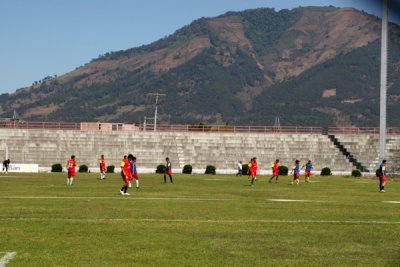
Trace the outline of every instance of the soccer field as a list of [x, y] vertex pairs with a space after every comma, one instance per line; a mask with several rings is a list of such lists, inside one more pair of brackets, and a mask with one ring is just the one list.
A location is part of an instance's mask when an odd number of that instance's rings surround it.
[[250, 187], [246, 176], [240, 177], [233, 175], [174, 175], [174, 184], [163, 184], [162, 174], [142, 174], [140, 190], [130, 189], [131, 196], [122, 196], [118, 193], [122, 183], [119, 174], [108, 174], [107, 180], [98, 180], [98, 174], [77, 174], [73, 187], [66, 187], [66, 173], [43, 173], [37, 174], [0, 174], [0, 266], [210, 266], [400, 266], [400, 182], [388, 182], [385, 193], [378, 193], [378, 180], [343, 177], [312, 177], [312, 183], [307, 184], [302, 181], [299, 186], [288, 185], [291, 177], [280, 177], [279, 183], [267, 183], [268, 176], [259, 176], [255, 186]]

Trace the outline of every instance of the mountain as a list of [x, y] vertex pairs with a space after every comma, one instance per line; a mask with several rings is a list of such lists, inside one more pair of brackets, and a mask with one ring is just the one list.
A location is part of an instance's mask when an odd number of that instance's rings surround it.
[[[19, 89], [14, 93], [0, 95], [0, 117], [11, 117], [15, 110], [21, 118], [29, 120], [76, 121], [143, 122], [144, 116], [153, 117], [155, 97], [148, 94], [157, 92], [167, 94], [159, 97], [158, 122], [174, 124], [200, 124], [271, 125], [278, 116], [282, 125], [332, 126], [336, 125], [379, 126], [380, 50], [380, 33], [381, 23], [378, 18], [357, 10], [348, 8], [329, 7], [305, 7], [277, 12], [273, 9], [264, 8], [227, 13], [216, 18], [201, 18], [178, 30], [173, 34], [151, 44], [122, 51], [107, 53], [67, 74], [57, 77], [47, 77], [27, 88]], [[400, 29], [398, 25], [391, 24], [389, 33], [388, 126], [400, 126], [400, 120], [397, 115], [400, 111]]]

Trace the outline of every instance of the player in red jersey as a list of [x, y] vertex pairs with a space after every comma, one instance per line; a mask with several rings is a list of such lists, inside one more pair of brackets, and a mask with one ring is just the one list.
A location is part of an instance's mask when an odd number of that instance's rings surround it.
[[256, 179], [258, 167], [257, 160], [257, 159], [258, 158], [254, 157], [251, 162], [251, 166], [249, 170], [251, 178], [251, 184], [253, 187], [254, 182], [257, 178]]
[[130, 164], [129, 160], [127, 156], [124, 156], [124, 158], [121, 163], [121, 174], [124, 184], [120, 191], [120, 194], [123, 195], [130, 195], [127, 191], [131, 179]]
[[276, 159], [274, 163], [272, 165], [272, 176], [269, 181], [271, 183], [274, 178], [275, 178], [277, 183], [279, 176], [279, 159]]
[[99, 159], [100, 175], [100, 179], [105, 179], [106, 177], [106, 165], [104, 157], [104, 155], [101, 155], [100, 159]]
[[170, 179], [170, 183], [172, 184], [173, 183], [172, 172], [172, 166], [169, 158], [167, 156], [166, 161], [166, 168], [164, 174], [164, 185], [166, 182], [166, 176], [168, 175]]
[[75, 156], [73, 155], [71, 155], [71, 158], [67, 161], [66, 166], [68, 175], [67, 180], [67, 185], [71, 186], [73, 185], [73, 181], [76, 174], [75, 169], [76, 165], [77, 167], [77, 161], [76, 163]]

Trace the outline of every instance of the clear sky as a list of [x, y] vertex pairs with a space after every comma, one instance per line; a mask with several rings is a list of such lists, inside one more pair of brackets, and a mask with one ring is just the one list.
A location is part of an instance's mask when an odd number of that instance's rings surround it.
[[[178, 29], [201, 17], [214, 17], [229, 11], [240, 11], [246, 9], [262, 7], [269, 7], [278, 10], [285, 8], [289, 9], [300, 6], [324, 6], [353, 7], [380, 16], [380, 5], [373, 0], [0, 0], [0, 93], [13, 92], [19, 88], [29, 86], [34, 82], [47, 76], [62, 75], [74, 69], [107, 52], [122, 50], [150, 43], [173, 33]], [[394, 16], [390, 15], [392, 21]]]

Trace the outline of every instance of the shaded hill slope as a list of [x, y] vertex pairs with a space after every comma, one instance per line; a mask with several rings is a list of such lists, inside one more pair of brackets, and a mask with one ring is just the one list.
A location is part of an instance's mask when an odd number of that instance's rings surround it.
[[[166, 97], [160, 98], [159, 123], [224, 123], [248, 125], [271, 124], [278, 115], [283, 125], [345, 125], [376, 126], [379, 113], [379, 86], [380, 22], [377, 18], [353, 9], [307, 7], [276, 12], [272, 9], [258, 9], [239, 12], [230, 12], [215, 18], [202, 18], [180, 29], [170, 36], [148, 45], [121, 51], [108, 53], [77, 69], [62, 76], [45, 80], [11, 94], [0, 95], [0, 117], [11, 117], [14, 110], [24, 119], [39, 120], [143, 122], [144, 116], [153, 116], [155, 99], [147, 94], [155, 91], [165, 93]], [[388, 119], [390, 126], [400, 126], [400, 120], [391, 114], [398, 111], [400, 96], [400, 59], [399, 55], [400, 41], [400, 31], [398, 25], [390, 25], [390, 63]]]

